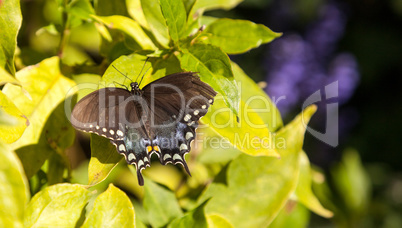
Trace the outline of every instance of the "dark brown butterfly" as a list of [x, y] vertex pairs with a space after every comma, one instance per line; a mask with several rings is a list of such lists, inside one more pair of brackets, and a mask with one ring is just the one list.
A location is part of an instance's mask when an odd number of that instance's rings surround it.
[[86, 132], [97, 134], [110, 139], [116, 147], [118, 152], [124, 155], [127, 163], [136, 165], [139, 184], [143, 186], [144, 182], [141, 171], [150, 165], [151, 155], [155, 152], [164, 166], [168, 163], [181, 164], [190, 175], [184, 156], [191, 150], [190, 144], [195, 137], [199, 119], [206, 114], [217, 93], [207, 84], [201, 81], [197, 74], [192, 72], [183, 72], [169, 75], [152, 82], [140, 89], [137, 82], [131, 82], [131, 90], [122, 88], [108, 87], [93, 92], [81, 99], [74, 108], [71, 117], [71, 122], [76, 129]]

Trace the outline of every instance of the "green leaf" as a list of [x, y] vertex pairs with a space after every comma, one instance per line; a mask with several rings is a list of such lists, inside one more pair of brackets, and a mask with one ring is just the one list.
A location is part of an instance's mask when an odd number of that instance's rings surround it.
[[211, 214], [207, 216], [208, 226], [210, 228], [232, 228], [234, 227], [228, 220], [221, 216], [217, 214]]
[[166, 24], [167, 24], [170, 37], [175, 43], [178, 43], [179, 39], [182, 38], [185, 30], [186, 24], [186, 11], [183, 2], [180, 0], [160, 0], [160, 4], [161, 10], [163, 15], [166, 20]]
[[298, 157], [302, 147], [306, 125], [312, 115], [316, 109], [315, 105], [303, 110], [303, 113], [297, 117], [290, 123], [280, 130], [275, 136], [275, 145], [281, 156], [280, 159], [269, 157], [255, 157], [242, 154], [231, 162], [227, 171], [227, 185], [220, 183], [212, 183], [206, 190], [199, 200], [201, 202], [206, 199], [212, 197], [205, 209], [207, 214], [219, 214], [237, 227], [266, 227], [274, 219], [296, 188], [299, 174], [299, 164]]
[[105, 24], [108, 28], [112, 29], [116, 29], [121, 31], [127, 35], [129, 37], [133, 38], [142, 49], [154, 50], [157, 48], [156, 47], [152, 41], [146, 34], [142, 29], [140, 25], [135, 21], [127, 17], [117, 15], [111, 16], [103, 17], [92, 15], [93, 18], [99, 22], [101, 22]]
[[90, 192], [80, 185], [64, 184], [58, 184], [46, 188], [35, 195], [29, 203], [25, 212], [24, 223], [24, 227], [75, 227], [77, 222], [80, 217], [85, 206], [87, 204], [91, 194]]
[[261, 24], [256, 24], [250, 21], [244, 20], [236, 20], [223, 18], [215, 21], [208, 26], [203, 32], [203, 35], [198, 39], [203, 40], [207, 37], [207, 42], [219, 47], [225, 52], [229, 54], [238, 54], [246, 52], [253, 48], [259, 47], [262, 44], [270, 42], [277, 37], [281, 36], [281, 33], [276, 33], [271, 30], [265, 26]]
[[[130, 84], [132, 81], [136, 81], [137, 77], [142, 77], [145, 71], [141, 72], [142, 69], [148, 69], [152, 64], [148, 61], [144, 66], [145, 60], [146, 62], [147, 57], [142, 55], [136, 54], [132, 54], [125, 56], [121, 56], [113, 62], [109, 66], [102, 77], [102, 83], [104, 83], [104, 86], [114, 86], [121, 87], [123, 86], [114, 83], [116, 82], [124, 85], [128, 88], [130, 88]], [[144, 76], [144, 81], [142, 82], [142, 86], [146, 84], [146, 79], [150, 72], [148, 70], [148, 74]]]
[[11, 145], [15, 149], [32, 144], [36, 144], [39, 140], [43, 128], [49, 116], [53, 111], [66, 97], [70, 88], [76, 84], [73, 81], [63, 76], [59, 69], [59, 58], [55, 57], [44, 60], [40, 63], [34, 66], [24, 68], [16, 74], [16, 78], [20, 81], [22, 85], [30, 95], [30, 97], [26, 96], [21, 89], [21, 87], [9, 84], [5, 85], [2, 91], [9, 99], [13, 101], [15, 105], [29, 120], [30, 125], [26, 129], [22, 137]]
[[199, 228], [208, 227], [207, 225], [207, 221], [204, 213], [204, 209], [205, 205], [209, 202], [207, 200], [194, 209], [188, 212], [183, 216], [172, 221], [168, 226], [168, 228], [178, 228], [183, 227], [181, 228], [195, 227]]
[[273, 132], [283, 126], [282, 118], [279, 111], [275, 105], [269, 97], [250, 77], [246, 75], [240, 67], [235, 63], [231, 61], [234, 75], [237, 82], [238, 83], [241, 96], [241, 99], [247, 106], [255, 111], [266, 125], [270, 132]]
[[[273, 103], [264, 91], [251, 79], [234, 63], [232, 62], [233, 71], [241, 93], [240, 111], [239, 115], [240, 119], [238, 124], [236, 118], [224, 104], [220, 95], [218, 95], [206, 116], [201, 119], [203, 123], [207, 124], [219, 135], [230, 142], [234, 147], [250, 155], [261, 155], [279, 157], [272, 142], [272, 132], [282, 126], [282, 120], [279, 112]], [[231, 153], [235, 151], [226, 151], [222, 153]]]
[[239, 92], [235, 81], [228, 56], [218, 47], [205, 44], [195, 44], [188, 49], [184, 49], [182, 53], [178, 55], [179, 60], [182, 68], [188, 71], [199, 72], [202, 80], [212, 86], [215, 90], [223, 95], [226, 104], [237, 117], [239, 109]]
[[309, 212], [304, 206], [293, 201], [288, 201], [287, 203], [282, 209], [278, 215], [275, 219], [269, 226], [269, 228], [279, 228], [286, 227], [299, 228], [303, 228], [308, 227], [310, 217], [310, 213]]
[[127, 9], [130, 16], [138, 22], [141, 26], [147, 30], [149, 30], [150, 29], [148, 24], [145, 18], [141, 5], [141, 0], [126, 0]]
[[141, 0], [141, 4], [143, 12], [147, 21], [151, 31], [155, 37], [159, 44], [166, 48], [170, 47], [169, 46], [169, 34], [165, 19], [163, 16], [159, 1], [160, 0]]
[[1, 67], [0, 68], [0, 86], [5, 84], [7, 83], [11, 83], [15, 85], [21, 85], [19, 81], [8, 73], [8, 72]]
[[97, 89], [98, 89], [100, 78], [101, 80], [101, 76], [96, 74], [89, 74], [85, 73], [83, 74], [75, 75], [72, 77], [73, 79], [76, 83], [78, 88], [77, 95], [77, 99], [78, 101], [90, 93]]
[[194, 15], [198, 16], [202, 14], [204, 12], [202, 11], [220, 9], [229, 10], [235, 7], [244, 0], [197, 0], [192, 7], [188, 17], [189, 19], [195, 17]]
[[66, 155], [65, 150], [73, 144], [75, 136], [75, 131], [68, 120], [65, 112], [66, 108], [64, 101], [58, 105], [47, 119], [41, 132], [37, 132], [40, 134], [40, 138], [36, 144], [32, 144], [18, 148], [16, 151], [24, 167], [27, 177], [30, 178], [39, 170], [52, 153], [58, 153], [62, 158], [64, 166], [62, 167], [70, 167], [69, 160]]
[[17, 35], [21, 25], [22, 19], [19, 0], [8, 0], [6, 1], [0, 1], [0, 27], [2, 31], [2, 35], [0, 37], [0, 68], [3, 68], [13, 75], [15, 74], [14, 57], [15, 50], [17, 46]]
[[312, 183], [312, 174], [309, 160], [307, 156], [303, 150], [299, 155], [300, 171], [299, 181], [295, 193], [298, 201], [315, 213], [326, 218], [329, 218], [333, 216], [333, 213], [322, 206], [312, 191], [311, 187]]
[[94, 1], [94, 6], [96, 13], [96, 15], [103, 16], [117, 15], [128, 16], [127, 8], [125, 0], [116, 0], [112, 1], [96, 0], [98, 1]]
[[22, 227], [22, 225], [24, 214], [24, 210], [28, 200], [29, 196], [28, 182], [24, 174], [23, 168], [18, 158], [13, 151], [1, 142], [0, 143], [0, 178], [0, 222], [1, 226], [6, 227]]
[[27, 127], [30, 123], [28, 119], [15, 105], [9, 98], [0, 91], [0, 110], [2, 113], [0, 119], [3, 124], [0, 124], [0, 139], [7, 143], [12, 143], [19, 139], [22, 135]]
[[53, 153], [49, 158], [48, 162], [47, 179], [48, 185], [52, 185], [63, 182], [63, 176], [65, 168], [65, 164], [63, 159], [59, 154], [55, 153]]
[[115, 146], [111, 144], [109, 139], [93, 134], [91, 134], [91, 157], [88, 168], [88, 184], [93, 185], [97, 184], [104, 180], [109, 174], [117, 165], [119, 161], [123, 159], [122, 155], [118, 153]]
[[331, 169], [331, 173], [334, 178], [335, 187], [338, 191], [342, 193], [342, 198], [349, 212], [353, 214], [358, 214], [363, 212], [367, 210], [368, 204], [370, 201], [370, 195], [371, 189], [370, 184], [370, 180], [368, 176], [360, 159], [360, 157], [357, 151], [349, 148], [344, 152], [341, 163], [335, 166]]
[[240, 119], [238, 124], [236, 117], [225, 104], [222, 96], [218, 94], [215, 98], [214, 103], [206, 115], [201, 119], [203, 123], [210, 127], [219, 135], [221, 136], [237, 149], [247, 154], [255, 156], [270, 156], [279, 157], [279, 156], [272, 142], [272, 135], [269, 131], [264, 122], [256, 112], [247, 106], [244, 102], [240, 102], [240, 110], [242, 111], [239, 115]]
[[92, 5], [89, 0], [74, 0], [69, 3], [66, 8], [66, 11], [68, 15], [69, 25], [71, 29], [80, 25], [85, 21], [87, 21], [91, 19], [90, 15], [95, 13], [95, 11], [92, 6]]
[[93, 208], [87, 217], [82, 227], [135, 227], [134, 216], [134, 208], [130, 200], [124, 192], [117, 188], [112, 184], [110, 184], [107, 190], [101, 194], [95, 199], [94, 203]]
[[159, 227], [164, 226], [177, 217], [182, 216], [182, 212], [180, 207], [173, 192], [170, 191], [162, 187], [148, 179], [145, 179], [145, 183], [144, 188], [145, 192], [143, 202], [144, 208], [147, 212], [149, 218], [151, 218], [149, 221], [152, 227]]

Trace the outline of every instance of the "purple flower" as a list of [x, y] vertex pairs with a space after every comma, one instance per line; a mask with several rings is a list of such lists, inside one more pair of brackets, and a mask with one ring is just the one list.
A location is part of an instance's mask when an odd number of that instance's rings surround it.
[[305, 99], [318, 90], [323, 90], [325, 86], [337, 80], [339, 87], [337, 92], [338, 96], [337, 99], [341, 105], [348, 101], [352, 95], [359, 81], [359, 74], [356, 61], [352, 55], [346, 53], [334, 54], [337, 42], [342, 37], [346, 22], [346, 17], [339, 7], [334, 4], [329, 4], [322, 7], [320, 11], [318, 20], [313, 23], [307, 30], [304, 39], [301, 35], [295, 34], [285, 34], [284, 36], [272, 43], [266, 66], [267, 74], [267, 93], [276, 100], [281, 97], [282, 99], [277, 105], [282, 114], [285, 115], [294, 109], [299, 108]]

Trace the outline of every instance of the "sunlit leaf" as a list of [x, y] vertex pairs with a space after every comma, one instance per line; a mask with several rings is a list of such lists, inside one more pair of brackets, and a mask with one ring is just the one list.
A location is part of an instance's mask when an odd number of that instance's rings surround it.
[[118, 153], [115, 146], [111, 144], [109, 139], [93, 134], [91, 134], [91, 159], [88, 168], [88, 185], [94, 185], [104, 180], [108, 176], [112, 169], [116, 167], [119, 161], [123, 159], [123, 156]]
[[282, 209], [278, 215], [275, 219], [269, 226], [269, 228], [279, 228], [286, 227], [299, 228], [303, 228], [308, 227], [310, 216], [310, 212], [302, 205], [290, 200], [287, 203]]
[[227, 18], [217, 20], [210, 24], [208, 26], [203, 32], [203, 36], [200, 37], [200, 39], [207, 39], [207, 42], [219, 47], [225, 52], [229, 54], [238, 54], [243, 53], [259, 46], [265, 43], [270, 42], [281, 35], [281, 33], [275, 33], [265, 26], [261, 24], [256, 24], [250, 21], [245, 20], [241, 20], [225, 19]]
[[7, 143], [12, 143], [19, 139], [22, 135], [29, 124], [30, 123], [28, 119], [14, 104], [9, 98], [0, 91], [0, 110], [2, 114], [0, 117], [0, 139]]
[[28, 182], [24, 174], [23, 168], [18, 158], [13, 151], [10, 150], [7, 146], [0, 142], [0, 161], [1, 159], [0, 168], [0, 222], [1, 226], [6, 227], [22, 227], [25, 207], [27, 203], [29, 196]]
[[189, 18], [196, 17], [194, 16], [199, 16], [203, 11], [210, 10], [220, 9], [229, 10], [235, 7], [244, 0], [218, 0], [220, 1], [214, 0], [197, 0], [199, 1], [195, 1], [194, 5], [192, 6], [191, 11], [189, 14]]
[[91, 195], [90, 192], [80, 185], [66, 184], [58, 184], [46, 188], [35, 195], [29, 203], [26, 209], [24, 219], [24, 227], [75, 227], [76, 224], [81, 215], [81, 214]]
[[299, 174], [299, 164], [298, 157], [302, 147], [306, 125], [316, 109], [315, 105], [304, 110], [302, 114], [296, 117], [293, 121], [277, 132], [274, 138], [276, 148], [281, 155], [280, 159], [269, 157], [255, 157], [242, 154], [231, 162], [227, 170], [227, 178], [226, 185], [222, 183], [212, 183], [207, 189], [201, 197], [200, 201], [211, 198], [206, 207], [206, 214], [217, 214], [227, 219], [230, 223], [235, 224], [240, 227], [265, 227], [270, 224], [280, 211], [296, 188]]
[[205, 205], [209, 202], [207, 200], [194, 209], [184, 214], [184, 216], [177, 218], [171, 222], [168, 226], [168, 228], [186, 228], [191, 227], [204, 228], [208, 227], [207, 225], [207, 221], [204, 213], [204, 209]]
[[95, 199], [93, 208], [87, 217], [82, 227], [135, 227], [134, 216], [134, 208], [126, 194], [122, 191], [111, 184], [110, 184], [107, 190], [101, 194]]
[[236, 116], [238, 115], [239, 109], [239, 92], [233, 74], [228, 56], [218, 47], [205, 44], [196, 44], [189, 47], [189, 49], [184, 49], [182, 54], [178, 55], [182, 68], [188, 71], [198, 72], [202, 80], [210, 85], [218, 92], [222, 94], [226, 104]]
[[127, 9], [130, 16], [136, 21], [144, 28], [148, 30], [150, 29], [148, 24], [145, 18], [141, 5], [141, 0], [126, 0]]
[[209, 108], [209, 112], [200, 120], [212, 129], [225, 140], [229, 141], [232, 146], [247, 154], [257, 156], [270, 156], [279, 157], [272, 140], [273, 135], [272, 134], [267, 127], [265, 123], [256, 112], [245, 104], [242, 100], [240, 103], [240, 110], [242, 111], [239, 115], [239, 122], [237, 122], [237, 118], [225, 104], [221, 95], [215, 96], [214, 104]]
[[160, 5], [162, 12], [167, 24], [170, 37], [173, 41], [177, 43], [182, 36], [185, 30], [186, 22], [186, 13], [184, 5], [182, 1], [180, 0], [160, 0]]
[[15, 74], [14, 55], [17, 43], [17, 35], [21, 25], [22, 19], [20, 4], [20, 0], [9, 0], [5, 1], [0, 1], [0, 26], [1, 30], [0, 43], [0, 68], [3, 68], [13, 75]]
[[158, 42], [161, 45], [166, 48], [169, 47], [169, 40], [170, 42], [168, 28], [166, 24], [165, 18], [163, 16], [161, 8], [159, 2], [159, 0], [141, 0], [141, 4], [143, 12], [150, 28], [155, 38]]
[[265, 123], [270, 132], [273, 132], [283, 126], [282, 119], [278, 109], [275, 104], [265, 92], [248, 76], [244, 72], [235, 62], [231, 62], [234, 76], [239, 86], [241, 97], [241, 101], [243, 101], [247, 106], [255, 111]]
[[209, 214], [211, 215], [207, 215], [208, 227], [213, 228], [233, 228], [234, 226], [227, 220], [223, 217], [217, 214]]
[[9, 84], [5, 85], [2, 91], [29, 120], [30, 125], [26, 129], [21, 138], [12, 144], [13, 149], [28, 145], [38, 143], [43, 128], [49, 116], [52, 112], [66, 97], [68, 91], [75, 83], [62, 75], [59, 69], [59, 58], [55, 57], [44, 60], [40, 63], [34, 66], [27, 67], [16, 73], [16, 77], [27, 91], [31, 97], [28, 97], [22, 92], [21, 87]]
[[149, 221], [152, 227], [159, 227], [163, 226], [167, 224], [175, 218], [179, 216], [182, 216], [182, 212], [174, 194], [174, 193], [156, 184], [149, 179], [145, 179], [145, 186], [144, 184], [145, 193], [143, 201], [144, 208], [146, 211], [150, 219]]
[[7, 83], [11, 83], [16, 85], [20, 85], [20, 83], [16, 78], [12, 76], [5, 70], [1, 67], [0, 68], [0, 86], [5, 84]]
[[100, 75], [94, 74], [78, 74], [80, 75], [75, 75], [74, 74], [73, 79], [76, 83], [78, 88], [77, 93], [77, 101], [78, 101], [90, 93], [99, 88], [99, 82], [101, 78]]
[[303, 150], [299, 156], [300, 169], [300, 173], [299, 180], [295, 193], [298, 201], [315, 213], [322, 216], [327, 218], [332, 217], [333, 213], [322, 206], [312, 191], [311, 187], [312, 183], [312, 174], [309, 161], [307, 156]]
[[[70, 167], [69, 160], [66, 155], [65, 150], [73, 144], [75, 137], [75, 132], [66, 115], [65, 102], [61, 102], [53, 111], [47, 119], [41, 132], [38, 133], [40, 137], [37, 143], [24, 146], [17, 149], [16, 151], [24, 167], [27, 177], [30, 178], [37, 172], [52, 153], [57, 153], [62, 157], [55, 160], [56, 163], [64, 165], [59, 166], [56, 164], [50, 164], [51, 166], [56, 165], [55, 169], [58, 170], [58, 174], [52, 173], [52, 178], [60, 180], [61, 176], [56, 176], [61, 173], [61, 169]], [[63, 161], [59, 161], [60, 158]]]
[[104, 23], [108, 28], [113, 29], [117, 29], [121, 31], [127, 35], [135, 40], [139, 46], [143, 49], [155, 50], [156, 48], [152, 41], [146, 34], [142, 29], [140, 25], [135, 21], [127, 17], [117, 15], [111, 16], [103, 17], [92, 15], [93, 18], [100, 22]]

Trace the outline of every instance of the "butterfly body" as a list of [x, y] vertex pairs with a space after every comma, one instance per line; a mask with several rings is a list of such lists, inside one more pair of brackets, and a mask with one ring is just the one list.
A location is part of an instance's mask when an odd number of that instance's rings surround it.
[[139, 184], [143, 186], [143, 178], [140, 172], [150, 165], [151, 157], [153, 153], [157, 154], [161, 163], [165, 165], [169, 163], [176, 164], [180, 162], [189, 174], [189, 170], [183, 156], [191, 150], [190, 145], [196, 134], [195, 130], [198, 126], [198, 120], [207, 113], [208, 107], [213, 103], [213, 99], [216, 93], [210, 86], [200, 80], [194, 72], [184, 72], [166, 76], [147, 85], [140, 89], [137, 82], [130, 83], [131, 90], [121, 88], [109, 87], [95, 91], [80, 100], [74, 108], [71, 117], [71, 121], [74, 127], [82, 131], [97, 134], [110, 139], [112, 144], [116, 146], [118, 152], [124, 155], [127, 163], [136, 165]]

